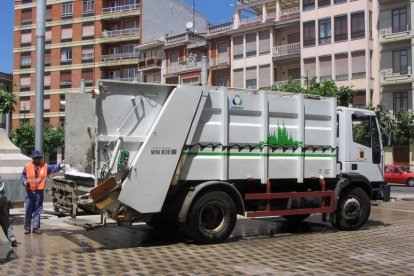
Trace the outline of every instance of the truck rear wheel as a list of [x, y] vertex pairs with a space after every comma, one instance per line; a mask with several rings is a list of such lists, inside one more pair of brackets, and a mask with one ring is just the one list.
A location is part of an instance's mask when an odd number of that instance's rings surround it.
[[354, 230], [358, 229], [365, 224], [368, 219], [370, 215], [371, 210], [370, 199], [368, 195], [364, 190], [359, 187], [355, 187], [346, 191], [344, 191], [340, 198], [338, 205], [338, 208], [335, 213], [336, 218], [335, 221], [334, 226], [341, 230]]
[[196, 200], [190, 211], [186, 224], [186, 228], [188, 233], [194, 241], [201, 243], [216, 243], [225, 240], [233, 231], [237, 220], [237, 216], [235, 204], [232, 198], [224, 192], [218, 191], [206, 193]]

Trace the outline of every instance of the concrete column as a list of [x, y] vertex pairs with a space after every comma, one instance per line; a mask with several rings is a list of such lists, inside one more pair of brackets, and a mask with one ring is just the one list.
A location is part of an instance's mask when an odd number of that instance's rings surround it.
[[233, 22], [234, 26], [234, 29], [238, 29], [240, 25], [240, 10], [236, 9], [234, 14], [234, 18]]
[[280, 10], [281, 12], [280, 1], [278, 0], [276, 0], [276, 21], [279, 21], [280, 17]]
[[266, 3], [263, 3], [262, 16], [262, 22], [265, 23], [267, 18], [267, 8]]

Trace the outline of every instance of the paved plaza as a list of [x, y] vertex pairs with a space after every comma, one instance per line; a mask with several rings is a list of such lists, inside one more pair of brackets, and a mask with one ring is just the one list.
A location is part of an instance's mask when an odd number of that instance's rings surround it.
[[[347, 232], [337, 231], [328, 224], [320, 222], [320, 215], [312, 216], [297, 227], [290, 226], [282, 218], [254, 219], [240, 219], [231, 238], [226, 243], [210, 245], [197, 245], [180, 234], [156, 232], [144, 224], [138, 224], [131, 227], [121, 227], [110, 224], [105, 227], [93, 227], [99, 220], [99, 216], [81, 216], [76, 219], [65, 218], [44, 214], [42, 220], [43, 235], [23, 235], [23, 209], [12, 209], [12, 217], [19, 244], [17, 248], [12, 249], [1, 235], [0, 268], [0, 275], [385, 275], [414, 275], [414, 233], [414, 200], [401, 200], [393, 202], [374, 204], [369, 222], [359, 231]], [[47, 203], [45, 209], [52, 208]]]

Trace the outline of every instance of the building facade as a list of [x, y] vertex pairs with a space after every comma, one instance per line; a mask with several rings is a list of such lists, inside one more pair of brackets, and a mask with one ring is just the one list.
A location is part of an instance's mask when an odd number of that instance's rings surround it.
[[[197, 12], [193, 13], [192, 8], [180, 0], [48, 0], [46, 10], [45, 56], [44, 95], [44, 124], [58, 125], [64, 123], [64, 101], [65, 93], [74, 93], [79, 92], [80, 83], [83, 78], [87, 87], [92, 86], [97, 79], [137, 80], [142, 76], [142, 81], [157, 82], [161, 81], [160, 67], [162, 58], [160, 48], [152, 53], [146, 49], [142, 50], [137, 46], [151, 44], [154, 39], [181, 32], [185, 29], [186, 23], [195, 19], [194, 28], [200, 31], [205, 31], [207, 24], [206, 18]], [[35, 82], [36, 0], [15, 0], [14, 52], [14, 71], [13, 82], [17, 85], [18, 105], [13, 115], [13, 129], [23, 122], [34, 123], [35, 109]]]

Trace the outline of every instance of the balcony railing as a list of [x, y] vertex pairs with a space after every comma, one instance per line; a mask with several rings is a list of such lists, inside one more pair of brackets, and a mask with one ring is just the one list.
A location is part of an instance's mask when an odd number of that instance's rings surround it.
[[225, 66], [230, 64], [230, 59], [227, 55], [226, 57], [219, 57], [213, 58], [209, 60], [210, 64], [210, 67], [221, 66]]
[[300, 43], [292, 43], [294, 44], [289, 44], [285, 45], [277, 46], [273, 48], [273, 56], [276, 57], [284, 56], [294, 54], [300, 53]]
[[407, 26], [402, 26], [398, 28], [392, 28], [391, 26], [387, 28], [384, 28], [379, 31], [380, 35], [380, 42], [392, 41], [411, 38], [411, 26], [409, 25], [405, 25]]
[[248, 25], [253, 24], [258, 22], [262, 22], [263, 18], [264, 17], [260, 15], [258, 16], [246, 18], [240, 20], [240, 26], [244, 25]]
[[143, 69], [156, 66], [161, 66], [161, 57], [159, 56], [150, 56], [152, 57], [144, 58], [139, 59], [138, 63], [138, 67], [139, 69]]
[[381, 82], [385, 84], [389, 83], [392, 84], [408, 82], [412, 82], [412, 70], [411, 66], [409, 66], [404, 70], [400, 70], [400, 72], [394, 72], [392, 68], [380, 70]]
[[139, 57], [139, 53], [137, 52], [131, 52], [133, 53], [128, 53], [112, 54], [102, 55], [102, 61], [119, 60], [126, 59], [137, 58]]
[[208, 33], [211, 34], [209, 35], [223, 32], [233, 29], [233, 22], [230, 22], [226, 23], [214, 26], [210, 26], [208, 29]]
[[352, 79], [362, 79], [366, 77], [366, 72], [354, 72], [356, 73], [352, 73]]
[[336, 76], [336, 81], [345, 81], [349, 79], [349, 75], [347, 74], [339, 74], [337, 75]]
[[293, 8], [292, 8], [281, 10], [279, 14], [280, 20], [285, 20], [292, 19], [298, 17], [299, 17], [300, 13], [300, 7], [295, 7]]
[[94, 58], [94, 54], [92, 53], [85, 53], [87, 54], [82, 54], [82, 61], [93, 60]]
[[105, 37], [115, 37], [120, 36], [135, 35], [139, 33], [139, 29], [137, 28], [130, 28], [128, 29], [117, 30], [109, 31], [105, 30], [102, 32], [102, 36]]
[[176, 35], [167, 37], [166, 36], [165, 44], [166, 46], [179, 43], [190, 43], [194, 44], [199, 43], [205, 43], [206, 41], [206, 39], [202, 36], [196, 34], [188, 33], [184, 33]]
[[107, 14], [123, 12], [128, 11], [134, 10], [138, 10], [140, 6], [140, 4], [130, 4], [132, 5], [127, 5], [111, 7], [107, 7], [102, 9], [103, 14]]
[[165, 70], [165, 74], [177, 74], [183, 72], [197, 70], [201, 70], [202, 65], [200, 60], [193, 64], [187, 64], [183, 61], [177, 64], [171, 65], [166, 67]]

